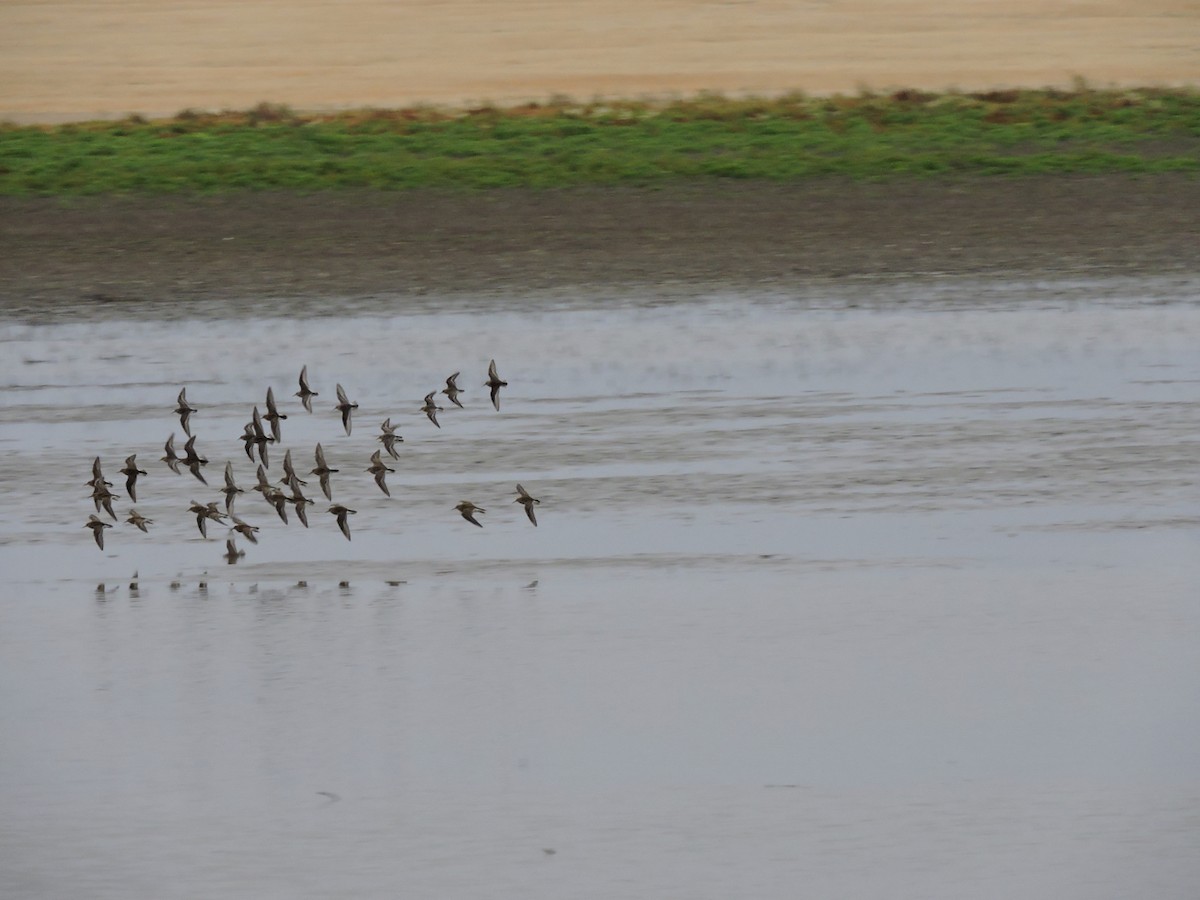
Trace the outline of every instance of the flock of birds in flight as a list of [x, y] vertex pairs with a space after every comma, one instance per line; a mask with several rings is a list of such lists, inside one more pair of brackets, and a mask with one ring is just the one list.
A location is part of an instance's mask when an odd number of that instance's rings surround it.
[[[253, 462], [258, 456], [257, 482], [251, 490], [260, 492], [286, 525], [289, 504], [303, 525], [309, 528], [306, 507], [315, 503], [301, 491], [307, 484], [295, 470], [290, 449], [285, 452], [282, 464], [283, 478], [272, 484], [266, 470], [270, 468], [270, 445], [282, 442], [281, 421], [287, 418], [277, 407], [272, 388], [268, 387], [263, 415], [256, 404], [241, 437], [247, 457]], [[246, 522], [233, 512], [236, 497], [246, 492], [236, 484], [231, 461], [226, 461], [224, 472], [224, 513], [217, 500], [205, 503], [192, 502], [188, 511], [195, 515], [200, 534], [207, 538], [207, 522], [223, 524], [228, 518], [231, 530], [256, 545], [259, 528]], [[189, 418], [198, 410], [187, 402], [186, 387], [179, 391], [176, 410], [183, 430], [188, 436], [182, 457], [176, 452], [174, 432], [166, 441], [162, 461], [177, 475], [183, 466], [203, 484], [208, 485], [202, 469], [209, 461], [197, 452]], [[92, 531], [97, 547], [104, 550], [106, 529], [114, 527], [97, 515], [103, 510], [114, 522], [119, 521], [112, 502], [120, 497], [111, 491], [112, 483], [104, 478], [100, 457], [95, 457], [89, 482], [96, 511], [84, 526]], [[358, 512], [340, 503], [333, 503], [330, 476], [341, 471], [330, 467], [320, 442], [314, 449], [315, 467], [308, 473], [317, 476], [322, 493], [331, 504], [328, 509], [347, 541], [351, 539], [349, 516]], [[371, 455], [368, 471], [384, 494], [390, 497], [386, 474], [396, 471], [383, 462], [383, 452], [393, 459], [400, 459], [395, 445], [404, 441], [389, 418], [383, 422], [377, 439], [383, 446]], [[120, 473], [126, 477], [125, 486], [130, 502], [137, 503], [137, 480], [148, 472], [138, 467], [135, 453], [127, 457]], [[347, 436], [351, 435], [353, 411], [359, 406], [350, 400], [341, 384], [336, 385], [337, 409]], [[499, 391], [509, 383], [500, 378], [493, 359], [484, 386], [489, 387], [492, 406], [499, 412]], [[310, 388], [305, 365], [299, 375], [299, 390], [295, 394], [307, 412], [313, 413], [312, 398], [320, 395]], [[541, 502], [517, 483], [515, 503], [521, 503], [532, 525], [538, 525], [534, 507]], [[454, 507], [467, 522], [483, 527], [476, 515], [487, 511], [465, 499]], [[463, 392], [457, 385], [458, 371], [448, 377], [441, 392], [456, 406], [464, 408], [458, 397]], [[439, 390], [428, 393], [420, 409], [438, 429], [437, 413], [444, 410], [434, 402]], [[154, 522], [131, 507], [125, 521], [145, 533]], [[232, 564], [244, 555], [231, 536], [226, 542], [226, 560]], [[290, 496], [279, 485], [289, 488]]]

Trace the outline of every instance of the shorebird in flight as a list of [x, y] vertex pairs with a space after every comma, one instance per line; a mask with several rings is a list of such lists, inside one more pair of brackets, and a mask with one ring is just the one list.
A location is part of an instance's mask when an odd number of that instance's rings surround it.
[[192, 435], [189, 422], [191, 415], [198, 410], [190, 406], [187, 401], [186, 396], [186, 387], [180, 390], [178, 397], [178, 404], [174, 412], [180, 416], [182, 428], [189, 437]]
[[266, 407], [267, 411], [264, 417], [269, 422], [272, 434], [272, 441], [276, 443], [281, 442], [281, 430], [280, 421], [288, 417], [284, 414], [279, 413], [275, 401], [272, 388], [268, 386], [266, 397]]
[[225, 557], [227, 564], [232, 565], [236, 564], [239, 560], [245, 556], [245, 551], [238, 549], [233, 539], [227, 539]]
[[126, 486], [130, 499], [136, 503], [136, 482], [138, 475], [146, 475], [147, 472], [138, 468], [136, 464], [136, 454], [129, 456], [125, 461], [125, 466], [119, 471], [126, 476]]
[[518, 495], [514, 502], [521, 503], [524, 507], [527, 516], [534, 526], [538, 524], [535, 516], [534, 507], [535, 504], [540, 504], [540, 500], [533, 497], [524, 489], [522, 485], [517, 484], [516, 488]]
[[144, 532], [148, 533], [147, 524], [153, 524], [153, 520], [143, 516], [134, 509], [130, 509], [126, 522], [133, 525]]
[[454, 507], [462, 516], [467, 521], [479, 527], [482, 527], [481, 523], [474, 517], [474, 513], [486, 513], [485, 509], [476, 506], [469, 501], [464, 500]]
[[165, 454], [160, 461], [164, 462], [176, 474], [181, 474], [179, 466], [180, 460], [175, 451], [175, 438], [173, 432], [164, 445]]
[[257, 544], [258, 540], [255, 534], [259, 531], [258, 527], [250, 525], [235, 515], [230, 514], [233, 524], [231, 527], [234, 531], [242, 535], [253, 544]]
[[377, 450], [371, 455], [371, 465], [366, 471], [374, 475], [375, 481], [384, 493], [386, 495], [390, 497], [390, 492], [385, 480], [387, 473], [396, 471], [388, 467], [381, 461], [381, 451]]
[[315, 449], [315, 457], [316, 467], [310, 473], [318, 476], [321, 488], [328, 500], [332, 500], [329, 475], [340, 471], [328, 467], [322, 445], [318, 443]]
[[336, 520], [339, 528], [348, 541], [351, 539], [351, 535], [348, 520], [348, 515], [352, 514], [356, 514], [356, 510], [350, 509], [340, 504], [336, 504], [329, 507], [328, 512], [336, 516]]
[[495, 360], [490, 361], [488, 372], [488, 380], [484, 385], [490, 388], [490, 394], [491, 400], [496, 411], [500, 410], [499, 399], [499, 394], [500, 388], [508, 385], [508, 382], [501, 379], [497, 372]]
[[424, 403], [421, 409], [427, 416], [434, 425], [440, 428], [440, 424], [438, 423], [436, 413], [443, 409], [436, 405], [433, 399], [437, 391], [433, 391], [425, 396]]
[[99, 519], [95, 514], [89, 515], [89, 521], [83, 526], [91, 529], [97, 546], [102, 550], [104, 549], [104, 529], [113, 527]]
[[456, 380], [461, 372], [456, 372], [446, 379], [446, 388], [440, 392], [448, 396], [449, 400], [460, 408], [465, 408], [457, 398], [462, 391], [456, 384]]
[[307, 412], [312, 413], [312, 409], [311, 398], [319, 395], [318, 392], [312, 391], [308, 384], [307, 375], [307, 366], [304, 364], [299, 376], [299, 384], [300, 390], [293, 395], [300, 398], [303, 405]]
[[208, 460], [200, 456], [195, 449], [196, 436], [191, 436], [185, 444], [185, 454], [184, 461], [192, 475], [206, 485], [208, 484], [201, 471], [201, 467], [208, 464]]
[[345, 391], [341, 385], [337, 383], [336, 391], [339, 402], [335, 409], [340, 410], [343, 426], [348, 437], [351, 433], [352, 423], [351, 418], [353, 410], [358, 408], [358, 404], [350, 401], [347, 396]]
[[225, 486], [221, 489], [226, 498], [225, 502], [227, 512], [232, 513], [233, 503], [237, 494], [245, 492], [235, 484], [231, 462], [227, 461], [224, 473], [224, 478]]
[[403, 442], [403, 437], [396, 433], [395, 428], [391, 423], [390, 417], [381, 424], [381, 433], [377, 438], [383, 445], [385, 451], [394, 459], [399, 459], [398, 455], [395, 449], [395, 444], [399, 442]]

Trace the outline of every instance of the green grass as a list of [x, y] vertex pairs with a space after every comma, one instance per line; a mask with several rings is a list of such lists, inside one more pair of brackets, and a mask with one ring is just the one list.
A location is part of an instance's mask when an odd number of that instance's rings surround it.
[[527, 187], [544, 188], [580, 185], [652, 184], [683, 180], [748, 179], [787, 181], [829, 176], [854, 179], [1107, 172], [1200, 172], [1200, 89], [1092, 90], [1082, 86], [1075, 91], [1031, 90], [968, 94], [903, 91], [888, 95], [735, 99], [710, 94], [663, 104], [622, 100], [578, 103], [563, 98], [511, 108], [363, 110], [330, 115], [304, 115], [267, 103], [248, 111], [214, 114], [186, 111], [169, 120], [128, 119], [47, 127], [0, 125], [0, 195], [214, 192], [241, 190], [298, 190]]

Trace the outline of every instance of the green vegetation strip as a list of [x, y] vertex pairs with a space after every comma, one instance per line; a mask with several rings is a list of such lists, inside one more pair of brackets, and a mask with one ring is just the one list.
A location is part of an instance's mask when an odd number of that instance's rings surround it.
[[46, 127], [0, 125], [0, 195], [213, 192], [241, 190], [291, 190], [532, 187], [661, 183], [680, 180], [755, 179], [786, 181], [829, 176], [856, 179], [966, 175], [1200, 171], [1200, 89], [1093, 90], [930, 94], [907, 89], [888, 95], [735, 99], [709, 94], [674, 102], [600, 101], [580, 103], [564, 99], [509, 108], [367, 110], [308, 116], [268, 103], [245, 112], [205, 113], [186, 110], [170, 120], [127, 119]]

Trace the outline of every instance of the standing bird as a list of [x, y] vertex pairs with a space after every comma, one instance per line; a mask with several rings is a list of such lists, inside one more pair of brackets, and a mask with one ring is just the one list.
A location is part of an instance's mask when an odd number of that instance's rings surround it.
[[91, 529], [97, 546], [102, 550], [104, 549], [104, 529], [113, 527], [99, 519], [95, 514], [89, 515], [89, 521], [83, 526]]
[[500, 378], [497, 372], [495, 360], [490, 361], [488, 372], [488, 381], [484, 384], [490, 388], [490, 394], [492, 402], [496, 411], [500, 410], [499, 399], [499, 389], [508, 385], [508, 383]]
[[277, 443], [281, 441], [281, 430], [280, 421], [288, 417], [284, 414], [279, 413], [275, 401], [272, 388], [268, 386], [266, 397], [266, 404], [267, 412], [264, 417], [270, 424], [273, 442]]
[[135, 485], [138, 475], [146, 475], [147, 472], [138, 468], [136, 464], [136, 453], [127, 458], [125, 462], [125, 466], [119, 471], [126, 476], [126, 487], [131, 501], [136, 502], [136, 490]]
[[299, 376], [299, 384], [300, 390], [293, 395], [300, 398], [303, 405], [307, 412], [312, 413], [312, 409], [311, 398], [319, 395], [318, 392], [312, 391], [309, 386], [307, 378], [307, 365], [303, 366]]
[[437, 420], [436, 413], [443, 409], [435, 404], [433, 400], [436, 390], [426, 395], [424, 401], [424, 405], [420, 408], [425, 413], [432, 423], [440, 429], [440, 425]]
[[206, 485], [208, 484], [201, 471], [201, 467], [208, 464], [208, 460], [200, 456], [195, 449], [195, 444], [196, 438], [192, 435], [185, 444], [185, 454], [184, 461], [192, 475]]
[[524, 489], [522, 485], [517, 484], [516, 488], [518, 495], [514, 502], [522, 504], [529, 519], [536, 528], [537, 522], [534, 510], [534, 504], [540, 504], [540, 500], [533, 497]]
[[176, 474], [181, 474], [179, 466], [180, 460], [176, 453], [174, 444], [175, 440], [173, 432], [164, 445], [165, 454], [160, 461], [164, 462]]
[[329, 507], [328, 512], [336, 516], [337, 523], [339, 528], [348, 541], [351, 539], [350, 529], [348, 523], [348, 515], [352, 514], [356, 514], [356, 511], [339, 504], [336, 504]]
[[376, 439], [382, 443], [385, 451], [394, 459], [399, 459], [398, 455], [395, 450], [395, 444], [399, 442], [403, 442], [403, 437], [395, 433], [395, 426], [391, 425], [390, 417], [381, 424], [381, 433]]
[[143, 516], [134, 509], [130, 509], [126, 522], [133, 525], [144, 532], [148, 533], [147, 524], [153, 524], [153, 521]]
[[385, 480], [387, 473], [396, 471], [388, 467], [381, 461], [381, 451], [377, 450], [371, 455], [371, 465], [366, 471], [374, 475], [375, 480], [377, 484], [385, 494], [390, 497], [390, 492]]
[[446, 379], [446, 388], [442, 390], [442, 393], [447, 395], [448, 399], [460, 408], [465, 408], [457, 398], [462, 391], [456, 384], [456, 380], [460, 373], [456, 372]]
[[339, 402], [335, 409], [341, 412], [342, 422], [347, 436], [351, 435], [352, 423], [351, 418], [353, 410], [358, 408], [358, 404], [350, 401], [340, 383], [336, 385], [336, 391]]
[[315, 449], [315, 457], [316, 467], [310, 473], [318, 476], [321, 488], [328, 500], [332, 500], [329, 475], [340, 471], [328, 467], [322, 445], [318, 443]]
[[476, 506], [469, 501], [461, 501], [455, 508], [462, 516], [467, 521], [479, 527], [482, 527], [481, 523], [474, 517], [474, 513], [486, 513], [485, 509]]
[[226, 498], [226, 509], [228, 513], [232, 514], [233, 503], [237, 494], [245, 492], [235, 484], [233, 474], [231, 461], [227, 461], [224, 473], [225, 486], [221, 489]]
[[190, 417], [197, 409], [190, 406], [187, 401], [186, 396], [186, 388], [182, 388], [178, 396], [178, 404], [174, 412], [180, 416], [181, 424], [184, 431], [190, 437], [192, 434], [189, 423]]

